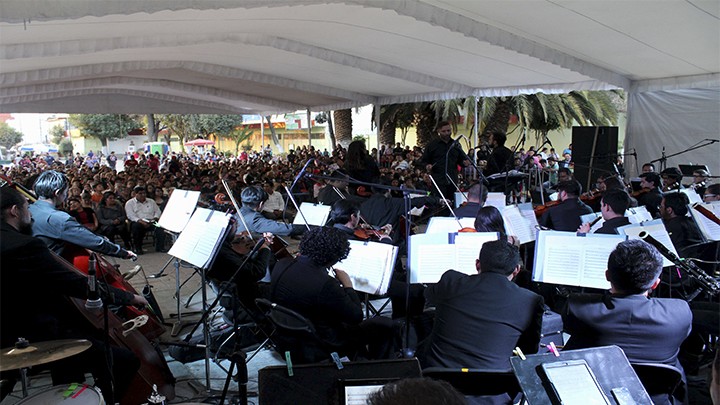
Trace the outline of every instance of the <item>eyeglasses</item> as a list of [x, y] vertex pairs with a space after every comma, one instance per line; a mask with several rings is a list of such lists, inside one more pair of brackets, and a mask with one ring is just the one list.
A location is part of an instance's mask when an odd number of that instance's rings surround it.
[[713, 198], [718, 196], [714, 194], [704, 194], [703, 198]]

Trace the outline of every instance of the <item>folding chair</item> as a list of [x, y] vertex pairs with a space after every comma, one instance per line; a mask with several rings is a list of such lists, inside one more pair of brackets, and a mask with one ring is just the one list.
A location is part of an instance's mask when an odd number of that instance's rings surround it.
[[682, 380], [682, 372], [677, 368], [670, 365], [654, 363], [631, 363], [631, 365], [646, 390], [655, 404], [678, 404], [687, 402], [685, 397], [686, 392]]

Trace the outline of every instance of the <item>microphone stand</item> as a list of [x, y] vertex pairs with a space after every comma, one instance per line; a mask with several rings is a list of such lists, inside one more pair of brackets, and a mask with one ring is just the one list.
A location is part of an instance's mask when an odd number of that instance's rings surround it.
[[651, 161], [648, 163], [653, 163], [660, 162], [661, 170], [665, 169], [667, 159], [676, 156], [686, 153], [690, 151], [705, 147], [719, 141], [712, 139], [705, 139], [700, 142], [705, 142], [696, 146], [688, 148], [679, 152], [668, 155], [665, 154], [665, 147], [663, 146], [662, 150], [662, 154], [660, 158]]
[[[100, 299], [100, 305], [102, 306], [103, 320], [103, 338], [108, 376], [109, 376], [109, 391], [107, 395], [110, 403], [115, 403], [115, 380], [113, 370], [114, 359], [112, 349], [110, 342], [109, 325], [109, 309], [107, 303]], [[96, 275], [96, 263], [95, 254], [91, 253], [89, 264], [89, 270], [91, 267]], [[104, 284], [107, 297], [111, 300], [110, 290], [104, 276], [101, 282]], [[96, 282], [100, 280], [96, 277]], [[99, 294], [99, 289], [97, 289]]]

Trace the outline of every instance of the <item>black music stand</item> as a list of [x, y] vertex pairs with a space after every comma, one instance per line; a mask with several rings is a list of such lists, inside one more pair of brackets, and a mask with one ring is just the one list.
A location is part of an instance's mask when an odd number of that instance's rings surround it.
[[547, 386], [542, 376], [542, 364], [572, 360], [584, 360], [592, 370], [602, 390], [611, 402], [620, 403], [614, 398], [613, 390], [625, 387], [635, 404], [641, 405], [645, 404], [652, 405], [652, 401], [621, 348], [615, 345], [602, 347], [565, 351], [561, 351], [559, 358], [552, 353], [532, 355], [527, 355], [525, 361], [516, 356], [510, 358], [511, 365], [521, 387], [525, 398], [529, 404], [554, 404], [547, 390]]

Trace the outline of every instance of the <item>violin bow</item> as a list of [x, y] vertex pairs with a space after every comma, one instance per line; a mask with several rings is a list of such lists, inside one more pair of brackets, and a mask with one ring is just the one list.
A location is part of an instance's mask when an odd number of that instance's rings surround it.
[[255, 241], [254, 240], [245, 220], [242, 214], [239, 206], [233, 195], [231, 190], [226, 180], [225, 179], [221, 179], [222, 184], [228, 194], [228, 196], [236, 210], [236, 212], [240, 220], [248, 234], [251, 240]]
[[437, 190], [441, 197], [443, 201], [446, 205], [459, 225], [460, 229], [464, 228], [462, 224], [459, 220], [457, 216], [449, 203], [446, 199], [444, 195], [439, 187], [436, 182], [432, 175], [429, 175], [430, 178], [436, 190]]

